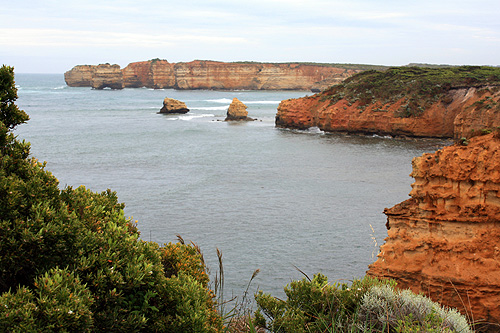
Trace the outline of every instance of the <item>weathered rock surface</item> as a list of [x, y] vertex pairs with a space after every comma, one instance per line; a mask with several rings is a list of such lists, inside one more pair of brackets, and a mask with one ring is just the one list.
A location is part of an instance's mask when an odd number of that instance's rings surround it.
[[402, 98], [387, 104], [377, 102], [363, 107], [359, 101], [352, 103], [345, 99], [341, 99], [334, 104], [329, 100], [323, 100], [319, 95], [282, 101], [279, 105], [275, 123], [277, 127], [301, 129], [316, 127], [324, 131], [333, 132], [344, 132], [362, 134], [373, 134], [399, 136], [448, 138], [470, 136], [473, 131], [500, 126], [500, 88], [496, 86], [478, 88], [474, 87], [453, 89], [439, 99], [426, 107], [422, 114], [416, 117], [400, 117], [400, 110], [405, 102]]
[[369, 266], [368, 275], [396, 280], [399, 288], [408, 288], [428, 295], [434, 300], [446, 305], [454, 307], [472, 316], [474, 320], [500, 324], [500, 137], [497, 133], [472, 138], [467, 146], [457, 144], [432, 153], [427, 153], [412, 160], [413, 170], [411, 174], [415, 179], [409, 199], [386, 210], [388, 235], [376, 262]]
[[228, 108], [227, 112], [227, 116], [224, 121], [252, 121], [255, 119], [248, 117], [247, 106], [239, 100], [237, 98], [233, 98], [232, 102]]
[[123, 77], [119, 65], [103, 64], [96, 66], [92, 74], [92, 88], [97, 89], [111, 88], [112, 89], [123, 89]]
[[71, 82], [71, 86], [70, 84], [67, 85], [74, 87], [92, 87], [92, 79], [96, 66], [92, 65], [77, 65], [72, 70], [65, 72], [64, 77], [66, 83]]
[[[103, 68], [98, 69], [103, 73], [89, 78], [88, 72], [95, 72], [99, 66], [76, 66], [65, 74], [65, 80], [68, 86], [87, 86], [98, 87], [102, 85], [103, 74], [108, 78], [114, 77], [115, 87], [121, 84], [126, 88], [146, 87], [153, 88], [194, 89], [213, 89], [236, 90], [244, 89], [253, 90], [308, 90], [313, 89], [322, 90], [333, 84], [337, 83], [362, 70], [346, 69], [329, 66], [302, 64], [250, 63], [228, 63], [213, 61], [195, 61], [184, 63], [170, 63], [165, 60], [156, 59], [148, 61], [132, 63], [122, 70], [121, 78], [118, 73], [104, 73]], [[109, 85], [112, 81], [106, 81]], [[97, 78], [98, 82], [93, 83]]]
[[178, 114], [183, 114], [189, 112], [189, 109], [187, 108], [185, 103], [171, 98], [165, 98], [163, 102], [163, 106], [160, 110], [159, 113]]

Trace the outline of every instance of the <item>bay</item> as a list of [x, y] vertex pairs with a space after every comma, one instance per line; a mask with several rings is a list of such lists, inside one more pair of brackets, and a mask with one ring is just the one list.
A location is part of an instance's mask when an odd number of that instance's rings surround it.
[[[303, 276], [295, 267], [310, 276], [320, 271], [334, 281], [363, 277], [386, 236], [384, 209], [407, 199], [411, 188], [411, 159], [425, 152], [434, 151], [448, 142], [437, 140], [400, 140], [378, 137], [332, 135], [313, 129], [306, 131], [294, 131], [274, 128], [274, 119], [279, 102], [284, 99], [301, 97], [311, 93], [302, 91], [187, 91], [140, 89], [106, 90], [66, 87], [62, 75], [17, 74], [18, 105], [30, 115], [31, 121], [18, 127], [16, 135], [32, 143], [32, 155], [47, 162], [47, 167], [59, 180], [62, 187], [84, 185], [94, 191], [103, 191], [109, 188], [118, 193], [119, 201], [126, 203], [125, 214], [137, 220], [142, 239], [162, 244], [176, 240], [178, 235], [199, 245], [213, 274], [217, 268], [216, 247], [223, 252], [226, 294], [242, 295], [254, 270], [262, 270], [249, 289], [252, 293], [258, 289], [280, 296], [284, 285]], [[259, 120], [253, 122], [237, 123], [224, 122], [227, 108], [234, 96], [248, 105], [249, 116]], [[165, 96], [184, 101], [191, 111], [184, 115], [158, 115]]]

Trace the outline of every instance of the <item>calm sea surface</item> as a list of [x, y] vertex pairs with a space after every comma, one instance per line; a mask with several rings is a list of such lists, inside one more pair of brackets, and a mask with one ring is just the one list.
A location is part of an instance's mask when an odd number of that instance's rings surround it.
[[[282, 296], [282, 288], [293, 279], [303, 278], [294, 265], [310, 276], [321, 271], [333, 281], [363, 276], [378, 249], [371, 236], [381, 245], [386, 235], [384, 209], [408, 198], [412, 157], [434, 150], [446, 143], [442, 141], [408, 141], [374, 137], [349, 137], [326, 134], [314, 129], [300, 132], [274, 128], [276, 109], [281, 100], [305, 96], [309, 92], [221, 91], [192, 91], [129, 89], [117, 91], [66, 87], [62, 75], [17, 74], [18, 105], [30, 115], [31, 121], [18, 127], [16, 135], [32, 143], [32, 155], [48, 162], [47, 167], [59, 179], [61, 187], [82, 185], [99, 192], [109, 188], [117, 192], [120, 201], [126, 204], [125, 213], [137, 221], [143, 239], [161, 243], [175, 241], [177, 234], [201, 247], [213, 273], [216, 269], [216, 247], [223, 252], [226, 293], [242, 294], [254, 270], [262, 270], [250, 288], [251, 293], [259, 289]], [[227, 107], [235, 96], [248, 106], [249, 116], [260, 119], [256, 122], [238, 123], [224, 123]], [[186, 102], [191, 111], [184, 115], [167, 115], [157, 114], [166, 96]]]

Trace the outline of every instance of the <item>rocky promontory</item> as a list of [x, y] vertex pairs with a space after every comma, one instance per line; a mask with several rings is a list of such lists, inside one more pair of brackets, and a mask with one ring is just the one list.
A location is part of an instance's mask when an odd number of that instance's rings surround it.
[[488, 127], [500, 126], [500, 68], [471, 66], [437, 68], [398, 67], [382, 71], [367, 71], [354, 75], [341, 83], [313, 96], [282, 101], [278, 108], [276, 119], [276, 127], [303, 129], [317, 127], [323, 131], [400, 136], [448, 138], [468, 137], [475, 131]]
[[77, 87], [91, 87], [97, 89], [109, 88], [116, 89], [145, 87], [159, 89], [190, 89], [253, 90], [313, 90], [320, 91], [334, 84], [338, 84], [352, 75], [370, 67], [366, 65], [345, 65], [323, 64], [238, 62], [233, 63], [197, 60], [190, 62], [170, 63], [166, 60], [155, 59], [147, 61], [130, 63], [126, 68], [120, 69], [119, 65], [78, 65], [65, 73], [65, 80], [68, 86]]
[[499, 132], [474, 137], [433, 153], [427, 153], [412, 160], [413, 169], [411, 176], [415, 179], [410, 194], [411, 198], [386, 210], [388, 235], [376, 262], [369, 267], [368, 275], [396, 280], [399, 288], [409, 288], [415, 292], [420, 292], [443, 304], [457, 308], [477, 322], [500, 324], [500, 145]]

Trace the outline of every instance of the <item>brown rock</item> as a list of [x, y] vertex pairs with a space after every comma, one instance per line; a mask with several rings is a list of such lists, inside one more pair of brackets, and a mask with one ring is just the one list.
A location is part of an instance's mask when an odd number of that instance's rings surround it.
[[185, 103], [171, 98], [165, 98], [163, 102], [163, 106], [160, 110], [159, 113], [178, 114], [183, 114], [189, 112], [189, 109], [187, 108]]
[[123, 69], [123, 76], [124, 86], [132, 88], [147, 87], [157, 89], [168, 89], [175, 88], [176, 82], [172, 64], [165, 60], [155, 59], [155, 60], [131, 63], [127, 67]]
[[472, 138], [467, 146], [456, 144], [431, 154], [427, 153], [412, 160], [413, 170], [411, 174], [415, 179], [410, 194], [411, 198], [385, 211], [387, 218], [388, 235], [376, 262], [369, 267], [368, 275], [396, 280], [399, 288], [409, 288], [416, 292], [420, 292], [445, 305], [455, 307], [476, 320], [500, 324], [500, 141], [498, 133]]
[[64, 75], [65, 81], [68, 86], [77, 87], [92, 87], [92, 79], [94, 71], [96, 66], [92, 65], [80, 65], [76, 66], [69, 71], [65, 72]]
[[228, 109], [227, 114], [225, 121], [252, 121], [255, 119], [248, 117], [247, 106], [236, 98], [234, 98]]
[[373, 134], [399, 136], [448, 138], [459, 138], [463, 136], [469, 137], [474, 130], [500, 126], [500, 108], [493, 106], [500, 102], [500, 93], [498, 87], [484, 87], [480, 89], [473, 87], [467, 88], [452, 89], [442, 98], [427, 106], [421, 116], [404, 118], [399, 115], [400, 108], [405, 102], [401, 99], [388, 104], [377, 103], [361, 106], [360, 102], [350, 103], [344, 98], [332, 104], [329, 99], [324, 100], [319, 95], [282, 101], [279, 106], [275, 122], [277, 127], [301, 129], [306, 129], [310, 127], [317, 127], [324, 131], [331, 132], [343, 132], [363, 134]]
[[92, 76], [92, 88], [97, 89], [111, 88], [112, 89], [123, 89], [123, 77], [122, 72], [119, 65], [102, 64], [95, 67]]

